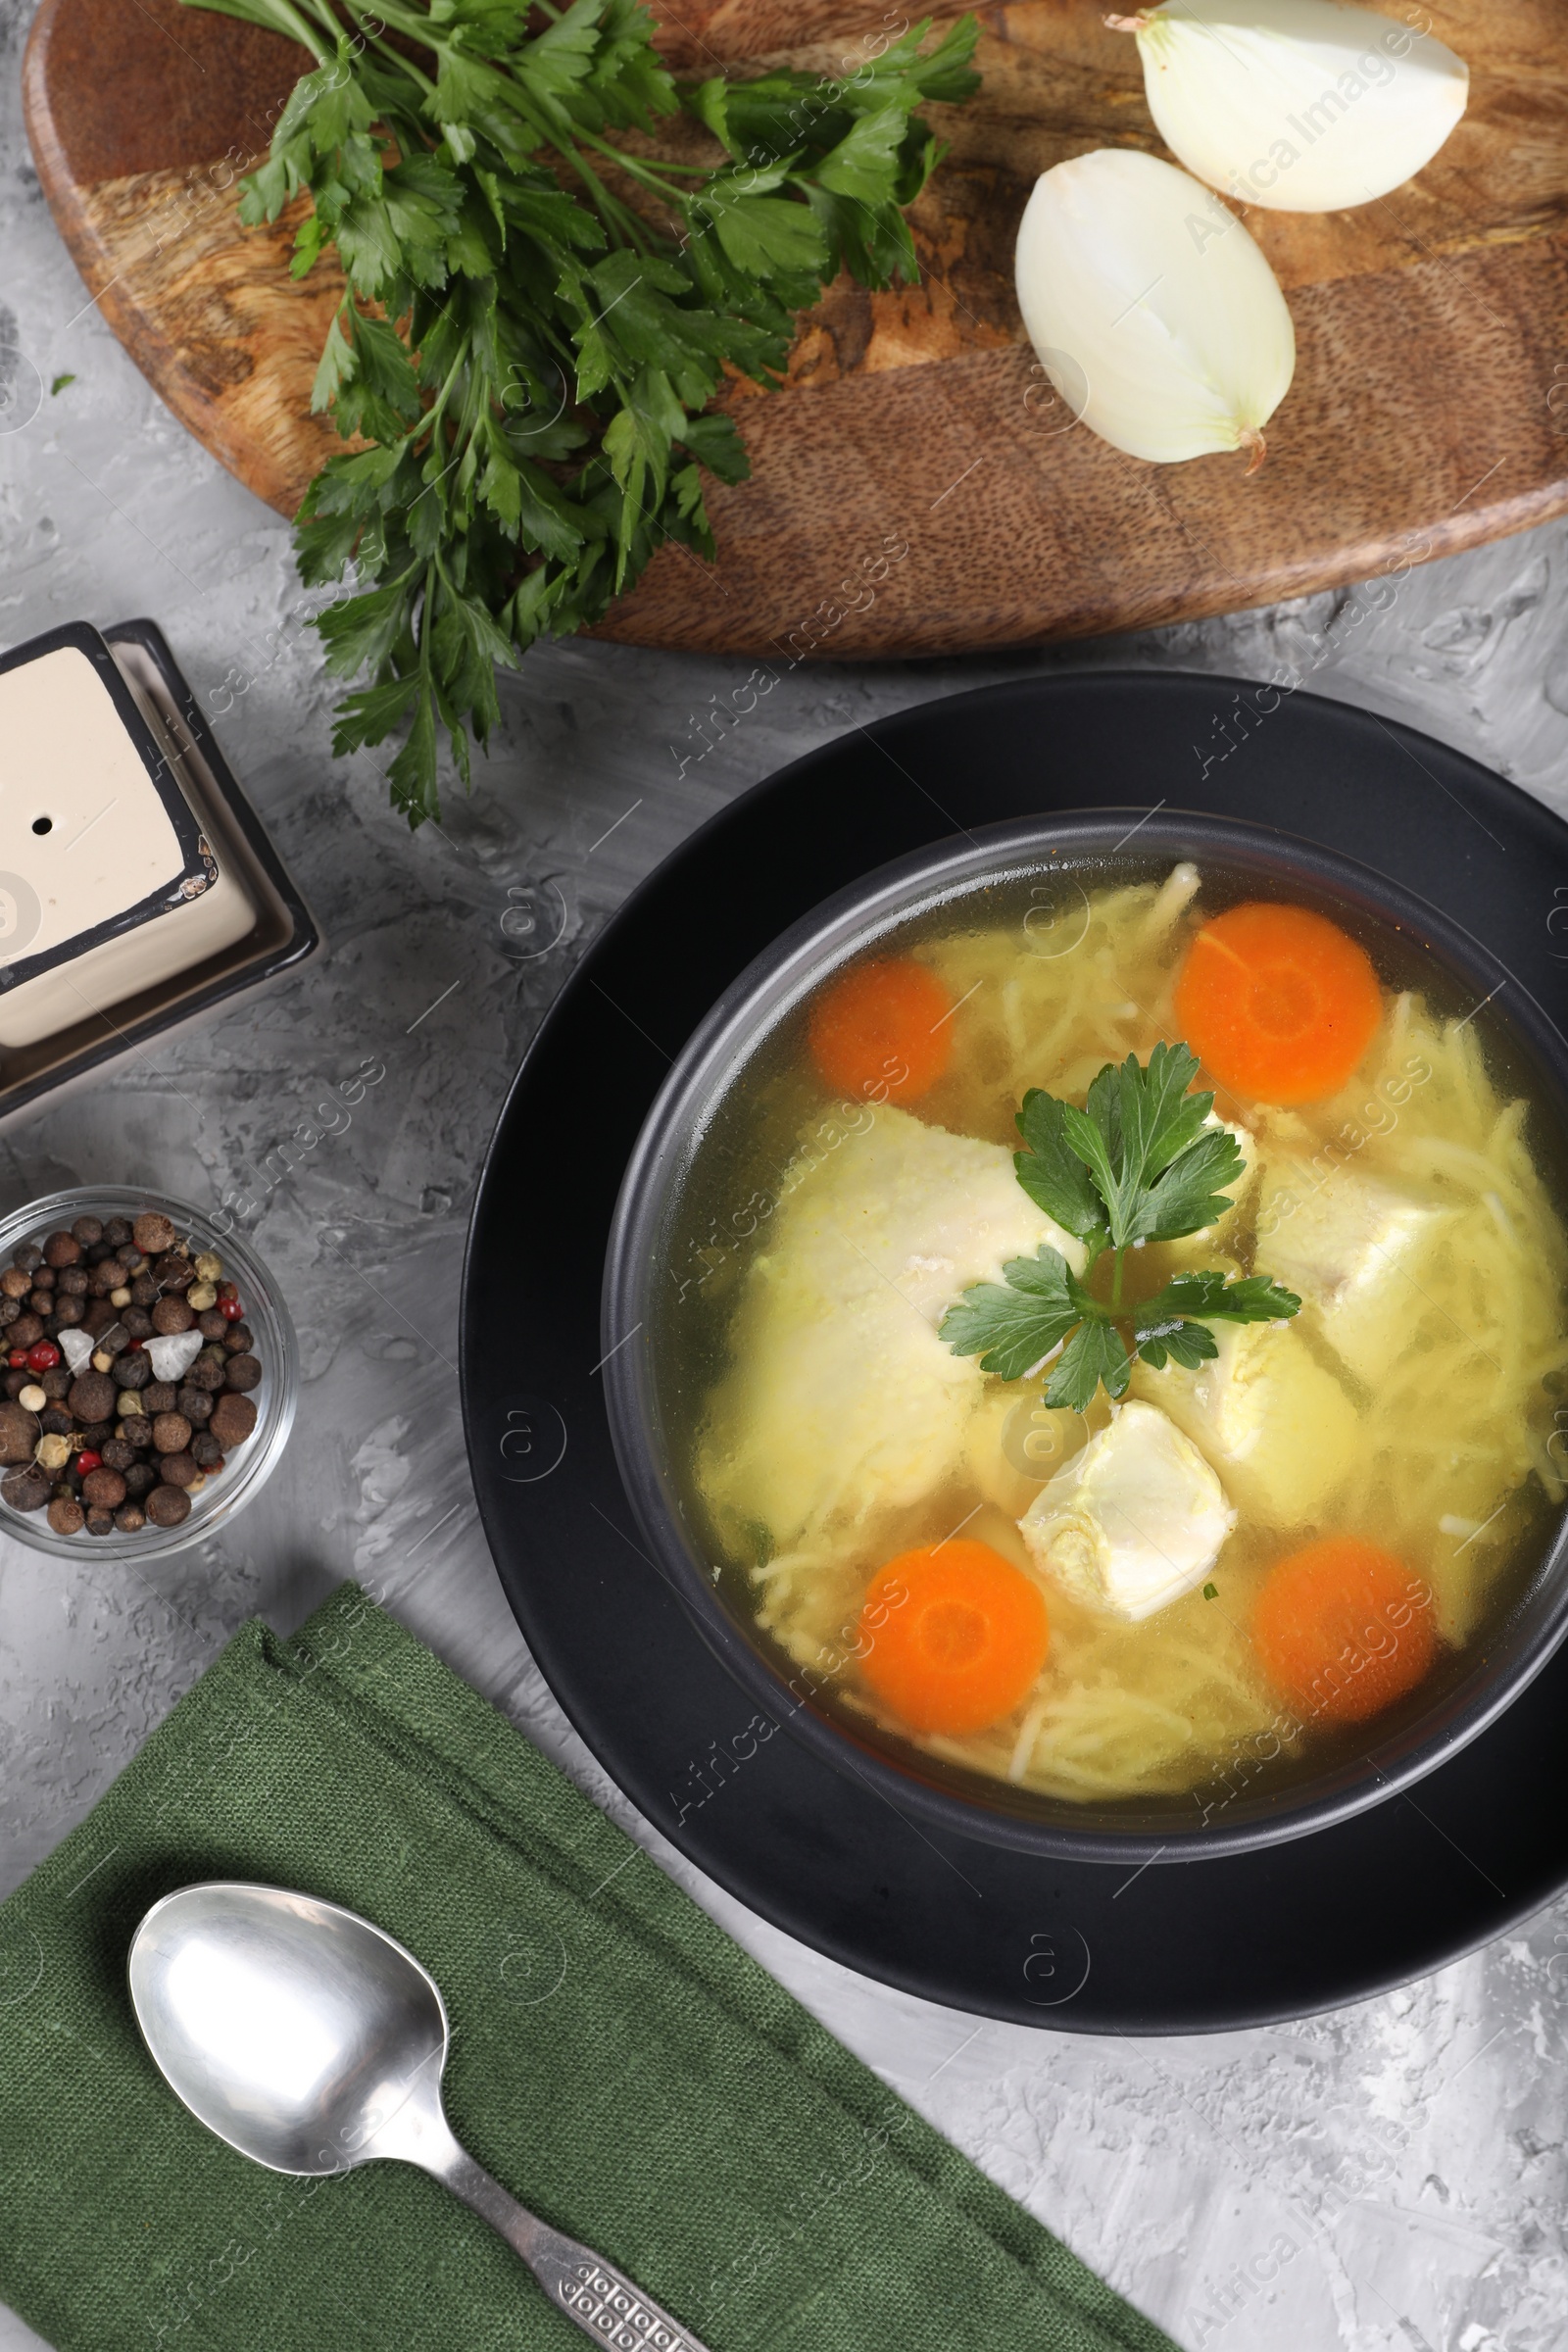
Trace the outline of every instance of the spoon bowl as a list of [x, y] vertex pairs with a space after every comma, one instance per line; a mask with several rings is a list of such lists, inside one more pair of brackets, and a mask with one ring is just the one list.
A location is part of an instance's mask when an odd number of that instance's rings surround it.
[[181, 1889], [151, 1908], [138, 1929], [129, 1956], [130, 1993], [140, 2029], [163, 2074], [192, 2112], [226, 2143], [272, 2170], [297, 2175], [330, 2174], [381, 2153], [370, 2144], [421, 2082], [434, 2088], [444, 2068], [449, 2036], [446, 2009], [434, 1980], [407, 1950], [365, 1919], [327, 1902], [270, 1886], [217, 1882]]
[[153, 2060], [186, 2107], [225, 2143], [272, 2171], [305, 2176], [329, 2175], [373, 2160], [402, 2160], [431, 2173], [500, 2232], [528, 2265], [549, 2297], [587, 2333], [621, 2352], [705, 2352], [705, 2347], [612, 2264], [529, 2212], [465, 2151], [446, 2123], [439, 2086], [450, 2041], [446, 2009], [436, 1982], [412, 1953], [373, 1924], [335, 1904], [292, 1890], [236, 1881], [190, 1886], [162, 1899], [143, 1917], [130, 1945], [127, 1977], [134, 2013]]

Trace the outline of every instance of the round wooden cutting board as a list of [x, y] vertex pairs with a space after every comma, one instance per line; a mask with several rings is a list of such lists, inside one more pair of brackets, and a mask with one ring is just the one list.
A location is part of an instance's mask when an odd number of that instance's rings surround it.
[[[754, 460], [749, 483], [708, 492], [720, 557], [712, 568], [667, 546], [601, 633], [629, 642], [769, 657], [910, 655], [1023, 644], [1196, 617], [1394, 571], [1568, 512], [1568, 24], [1559, 0], [1452, 0], [1413, 13], [1470, 63], [1471, 110], [1432, 167], [1389, 198], [1339, 216], [1244, 215], [1285, 286], [1298, 336], [1298, 371], [1256, 477], [1228, 455], [1161, 468], [1123, 458], [1066, 416], [1025, 341], [1011, 289], [1012, 237], [1033, 177], [1063, 158], [1110, 144], [1163, 153], [1148, 113], [1135, 44], [1104, 26], [1097, 0], [1004, 0], [980, 10], [982, 91], [966, 108], [928, 110], [952, 151], [915, 210], [921, 285], [873, 297], [843, 279], [804, 320], [785, 390], [731, 395]], [[25, 109], [37, 170], [60, 228], [102, 313], [174, 414], [251, 489], [288, 515], [337, 439], [308, 409], [311, 381], [341, 281], [326, 266], [296, 286], [285, 269], [294, 221], [242, 231], [231, 182], [261, 153], [305, 54], [274, 36], [169, 0], [42, 0], [25, 57]], [[820, 72], [854, 70], [869, 28], [860, 0], [685, 0], [679, 24], [664, 12], [662, 45], [679, 73], [701, 76], [764, 58]]]

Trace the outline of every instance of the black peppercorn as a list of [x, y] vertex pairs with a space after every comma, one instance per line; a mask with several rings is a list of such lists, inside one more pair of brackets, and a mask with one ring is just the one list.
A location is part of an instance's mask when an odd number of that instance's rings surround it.
[[37, 1376], [39, 1384], [44, 1390], [47, 1396], [54, 1400], [66, 1397], [72, 1384], [72, 1376], [66, 1364], [60, 1364]]
[[0, 1498], [19, 1510], [33, 1511], [43, 1508], [50, 1498], [53, 1489], [49, 1475], [33, 1462], [9, 1471], [0, 1483]]
[[154, 1417], [174, 1410], [177, 1392], [173, 1383], [152, 1380], [141, 1393], [144, 1413]]
[[140, 1273], [130, 1282], [131, 1303], [149, 1310], [160, 1296], [158, 1285], [151, 1273]]
[[212, 1420], [209, 1426], [212, 1434], [223, 1447], [225, 1454], [234, 1446], [247, 1441], [257, 1425], [257, 1408], [249, 1396], [233, 1392], [225, 1392], [218, 1400]]
[[115, 1385], [122, 1390], [140, 1391], [147, 1387], [151, 1381], [152, 1367], [143, 1349], [121, 1353], [115, 1358], [112, 1375]]
[[133, 1304], [122, 1311], [121, 1324], [128, 1339], [145, 1340], [154, 1335], [154, 1326], [146, 1310]]
[[42, 1265], [44, 1261], [43, 1250], [31, 1241], [21, 1246], [14, 1254], [14, 1262], [17, 1267], [27, 1272], [32, 1272]]
[[86, 1513], [86, 1533], [96, 1536], [104, 1536], [113, 1533], [115, 1524], [113, 1512], [106, 1508], [92, 1508]]
[[132, 1241], [132, 1227], [130, 1221], [121, 1216], [109, 1218], [104, 1227], [102, 1238], [119, 1251]]
[[123, 1479], [119, 1471], [105, 1465], [101, 1465], [84, 1475], [82, 1483], [83, 1497], [91, 1507], [113, 1510], [124, 1500], [126, 1492]]
[[186, 1373], [186, 1384], [207, 1391], [217, 1391], [222, 1387], [226, 1362], [222, 1348], [204, 1348]]
[[109, 1376], [90, 1370], [77, 1376], [72, 1384], [69, 1394], [72, 1409], [81, 1423], [97, 1423], [109, 1419], [117, 1409], [116, 1386]]
[[137, 1464], [135, 1449], [125, 1441], [116, 1438], [111, 1435], [98, 1447], [104, 1464], [124, 1474]]
[[193, 1438], [189, 1448], [192, 1458], [203, 1471], [211, 1473], [221, 1466], [224, 1458], [218, 1441], [204, 1429]]
[[47, 1321], [53, 1324], [55, 1332], [75, 1327], [83, 1321], [87, 1309], [81, 1296], [66, 1295], [57, 1298], [55, 1312]]
[[231, 1354], [250, 1352], [255, 1345], [252, 1332], [242, 1320], [225, 1326], [224, 1341], [225, 1349]]
[[180, 1388], [176, 1394], [174, 1409], [195, 1427], [203, 1427], [211, 1417], [215, 1399], [213, 1394], [187, 1385]]
[[131, 1497], [138, 1499], [146, 1495], [159, 1481], [156, 1469], [150, 1463], [134, 1458], [128, 1466], [122, 1466], [122, 1474], [125, 1480], [127, 1493]]
[[19, 1405], [0, 1406], [0, 1465], [9, 1466], [24, 1464], [32, 1459], [38, 1437], [38, 1426], [33, 1414]]
[[82, 1296], [88, 1291], [89, 1275], [80, 1265], [64, 1270], [59, 1277], [56, 1288], [61, 1294]]
[[61, 1405], [51, 1404], [43, 1409], [38, 1416], [40, 1430], [44, 1433], [69, 1436], [76, 1425], [74, 1416]]
[[74, 1220], [71, 1229], [73, 1237], [84, 1249], [100, 1244], [105, 1228], [99, 1219], [89, 1214], [84, 1214]]

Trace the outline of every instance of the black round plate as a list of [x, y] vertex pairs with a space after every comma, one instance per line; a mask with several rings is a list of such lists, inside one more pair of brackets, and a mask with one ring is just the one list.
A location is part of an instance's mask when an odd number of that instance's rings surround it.
[[584, 1740], [642, 1812], [704, 1870], [768, 1920], [848, 1966], [928, 1998], [995, 2017], [1083, 2032], [1185, 2033], [1273, 2022], [1343, 2004], [1418, 1976], [1494, 1937], [1568, 1886], [1568, 1819], [1553, 1799], [1568, 1768], [1568, 1644], [1491, 1730], [1414, 1788], [1343, 1825], [1254, 1854], [1141, 1867], [1037, 1860], [977, 1838], [930, 1837], [884, 1797], [760, 1716], [707, 1645], [643, 1547], [615, 1470], [599, 1379], [599, 1310], [606, 1239], [625, 1159], [670, 1059], [721, 991], [771, 939], [824, 897], [891, 858], [966, 828], [1059, 808], [1196, 809], [1271, 825], [1355, 857], [1432, 903], [1486, 945], [1560, 1029], [1568, 1024], [1568, 826], [1519, 790], [1427, 737], [1322, 699], [1209, 676], [1102, 672], [1029, 680], [925, 704], [829, 745], [741, 798], [668, 858], [600, 936], [545, 1020], [506, 1102], [478, 1191], [465, 1270], [462, 1369], [466, 1437], [482, 1518], [505, 1590], [539, 1667]]

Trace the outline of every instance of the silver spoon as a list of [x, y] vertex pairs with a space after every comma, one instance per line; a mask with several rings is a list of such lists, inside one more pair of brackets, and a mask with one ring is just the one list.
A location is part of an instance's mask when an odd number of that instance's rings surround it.
[[277, 2173], [327, 2176], [378, 2158], [406, 2161], [428, 2171], [495, 2228], [527, 2264], [548, 2295], [587, 2333], [615, 2352], [705, 2352], [704, 2346], [610, 2263], [541, 2221], [519, 2204], [459, 2145], [444, 2115], [439, 2088], [450, 2037], [438, 1985], [411, 1953], [371, 1923], [327, 1901], [261, 1885], [219, 1882], [184, 1887], [151, 1907], [129, 1946], [128, 1976], [132, 2004], [150, 2054], [175, 2092], [202, 2123], [238, 2151]]

